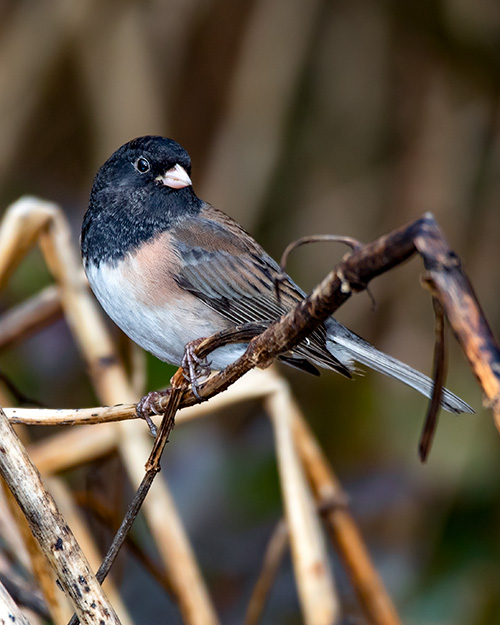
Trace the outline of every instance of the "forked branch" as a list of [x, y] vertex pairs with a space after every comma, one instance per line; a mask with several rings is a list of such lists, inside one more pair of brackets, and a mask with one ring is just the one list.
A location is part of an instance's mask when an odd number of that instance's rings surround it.
[[[292, 348], [330, 315], [355, 292], [365, 290], [372, 279], [418, 253], [423, 257], [427, 284], [431, 286], [434, 297], [440, 304], [462, 346], [494, 412], [497, 425], [500, 430], [500, 353], [467, 278], [461, 268], [459, 260], [449, 247], [433, 217], [429, 214], [363, 247], [355, 246], [352, 254], [341, 262], [296, 308], [264, 331], [260, 328], [239, 328], [237, 332], [247, 332], [245, 341], [250, 339], [249, 348], [239, 360], [201, 385], [199, 393], [205, 400], [224, 390], [253, 367], [265, 368], [278, 355]], [[179, 383], [175, 392], [161, 398], [153, 406], [156, 411], [166, 415], [160, 431], [164, 434], [155, 442], [155, 447], [141, 491], [136, 498], [129, 519], [133, 519], [158, 467], [159, 458], [177, 407], [186, 407], [200, 402], [186, 385]], [[90, 421], [104, 419], [111, 420], [119, 414], [121, 418], [133, 417], [135, 405], [114, 408], [96, 409], [85, 415]], [[208, 338], [197, 347], [196, 354], [202, 358], [218, 346], [227, 342], [241, 341], [241, 334], [228, 333]], [[372, 622], [383, 623], [396, 622], [397, 617], [386, 613], [384, 617], [374, 618]], [[16, 421], [22, 422], [19, 410]], [[75, 413], [73, 423], [78, 423], [78, 417]], [[99, 580], [105, 571], [100, 569]], [[375, 599], [381, 593], [374, 593]], [[368, 610], [373, 615], [373, 607]]]
[[[332, 314], [354, 293], [365, 290], [371, 280], [409, 259], [414, 253], [419, 253], [423, 258], [427, 281], [431, 283], [435, 297], [440, 303], [479, 383], [494, 414], [497, 427], [500, 431], [500, 351], [469, 281], [461, 266], [460, 260], [451, 249], [433, 216], [428, 213], [421, 218], [383, 236], [355, 251], [341, 262], [313, 291], [292, 310], [250, 341], [248, 349], [239, 359], [201, 385], [200, 394], [207, 399], [226, 389], [252, 367], [267, 367], [275, 357], [294, 347]], [[221, 344], [221, 336], [209, 338], [197, 347], [197, 356], [204, 357]], [[180, 407], [192, 405], [199, 401], [190, 390], [185, 390]], [[155, 409], [163, 413], [168, 396], [159, 399]], [[225, 340], [232, 342], [229, 335]]]
[[[366, 289], [370, 281], [418, 253], [423, 257], [427, 281], [449, 321], [494, 412], [496, 424], [500, 430], [500, 352], [458, 258], [450, 248], [432, 214], [427, 214], [420, 219], [396, 230], [363, 247], [358, 248], [335, 269], [303, 300], [291, 311], [252, 339], [244, 355], [224, 370], [206, 381], [199, 389], [199, 393], [205, 400], [223, 391], [253, 367], [267, 367], [278, 355], [291, 349], [331, 315], [354, 293]], [[186, 387], [180, 399], [178, 392], [161, 396], [153, 407], [156, 412], [165, 413], [167, 419], [172, 419], [172, 401], [183, 407], [197, 403], [201, 400]], [[227, 332], [210, 337], [196, 347], [197, 355], [202, 358], [221, 345], [241, 340], [239, 328], [235, 333]], [[442, 367], [443, 357], [440, 353], [435, 373], [437, 390], [431, 406], [430, 414], [435, 411], [443, 383]], [[160, 438], [154, 448], [163, 448], [164, 442]], [[163, 422], [161, 429], [166, 435], [168, 430]], [[148, 462], [148, 472], [152, 468]]]

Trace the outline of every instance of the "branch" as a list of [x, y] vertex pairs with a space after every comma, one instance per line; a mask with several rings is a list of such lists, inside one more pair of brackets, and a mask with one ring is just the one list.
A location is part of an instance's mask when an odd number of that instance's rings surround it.
[[[500, 406], [500, 353], [470, 285], [455, 254], [451, 250], [432, 215], [427, 214], [422, 218], [400, 228], [355, 251], [334, 270], [303, 300], [291, 311], [252, 339], [243, 356], [200, 386], [198, 393], [205, 400], [225, 390], [244, 374], [254, 367], [266, 367], [280, 354], [293, 348], [328, 317], [355, 292], [365, 290], [371, 280], [408, 259], [418, 251], [423, 257], [428, 279], [435, 292], [434, 296], [441, 304], [462, 346], [477, 377], [491, 402], [498, 425], [500, 421], [498, 413]], [[173, 418], [176, 409], [201, 402], [190, 390], [179, 385], [173, 391], [169, 390], [148, 403], [154, 413], [165, 414], [159, 431], [167, 432], [167, 423]], [[227, 343], [241, 341], [241, 327], [234, 332], [222, 332], [196, 344], [196, 353], [201, 359], [218, 347]], [[152, 468], [158, 464], [165, 439], [158, 438], [147, 467], [146, 479]], [[182, 380], [182, 368], [173, 377]]]
[[[207, 399], [225, 390], [252, 367], [267, 367], [274, 358], [294, 347], [339, 308], [353, 293], [365, 290], [371, 280], [409, 259], [414, 253], [419, 253], [423, 258], [428, 280], [432, 282], [436, 298], [440, 303], [485, 394], [494, 413], [496, 425], [500, 431], [500, 350], [493, 336], [468, 279], [462, 269], [459, 259], [449, 246], [440, 228], [431, 214], [427, 213], [424, 217], [393, 231], [356, 251], [343, 261], [303, 300], [291, 311], [275, 322], [266, 330], [251, 340], [245, 353], [236, 361], [201, 385], [199, 392], [203, 399]], [[199, 345], [196, 351], [199, 357], [203, 357], [221, 344], [219, 334], [215, 340], [211, 337]], [[199, 402], [189, 388], [183, 395], [180, 407], [189, 406]], [[154, 408], [160, 413], [164, 411], [168, 397], [160, 397]]]
[[0, 581], [0, 613], [7, 617], [2, 619], [3, 624], [9, 622], [21, 625], [30, 625], [30, 624], [27, 618], [19, 608], [14, 601], [4, 586]]
[[[432, 285], [434, 297], [439, 301], [451, 326], [461, 345], [494, 413], [497, 427], [500, 431], [500, 352], [478, 301], [457, 257], [448, 245], [433, 216], [429, 214], [392, 232], [357, 250], [344, 260], [303, 300], [291, 311], [254, 338], [243, 356], [200, 386], [200, 394], [206, 400], [225, 390], [252, 367], [266, 367], [276, 356], [292, 348], [339, 308], [353, 293], [365, 290], [372, 279], [384, 273], [418, 253], [423, 257], [427, 282]], [[75, 410], [43, 410], [7, 408], [6, 412], [13, 423], [40, 424], [87, 424], [129, 419], [136, 417], [135, 404], [122, 404], [117, 406]], [[196, 354], [203, 358], [220, 345], [241, 340], [238, 329], [208, 338], [197, 347]], [[190, 389], [185, 389], [179, 408], [200, 404]], [[168, 402], [168, 395], [159, 398], [153, 407], [159, 414], [164, 412]]]
[[65, 592], [72, 602], [82, 622], [87, 625], [98, 623], [105, 625], [119, 625], [119, 621], [73, 535], [57, 508], [53, 498], [45, 488], [38, 472], [2, 410], [0, 408], [0, 474], [5, 480], [27, 519], [31, 530], [57, 576]]
[[[354, 293], [366, 289], [370, 281], [418, 253], [423, 257], [427, 280], [432, 286], [434, 296], [440, 303], [494, 412], [497, 428], [500, 429], [500, 350], [496, 344], [469, 282], [462, 269], [459, 260], [449, 247], [433, 216], [427, 213], [424, 217], [394, 231], [355, 251], [333, 271], [294, 309], [250, 341], [245, 354], [223, 371], [218, 373], [200, 386], [199, 393], [205, 400], [225, 390], [246, 372], [255, 367], [265, 368], [279, 355], [294, 347], [327, 318]], [[166, 415], [161, 430], [165, 434], [155, 445], [155, 451], [147, 468], [150, 475], [156, 473], [163, 444], [176, 409], [196, 404], [200, 402], [189, 388], [178, 387], [176, 392], [168, 392], [152, 405], [153, 411]], [[203, 357], [222, 344], [235, 342], [234, 331], [210, 337], [196, 347], [198, 357]], [[132, 405], [115, 408], [125, 418], [131, 416], [135, 409]], [[91, 418], [99, 419], [100, 409], [93, 409]], [[107, 408], [108, 417], [115, 410]], [[182, 375], [181, 369], [176, 376]]]

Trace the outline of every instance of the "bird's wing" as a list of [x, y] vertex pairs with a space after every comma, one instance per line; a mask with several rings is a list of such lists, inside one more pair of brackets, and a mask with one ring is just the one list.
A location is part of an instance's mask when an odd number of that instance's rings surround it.
[[[280, 300], [276, 296], [275, 279], [282, 274], [277, 263], [228, 216], [211, 207], [195, 219], [184, 219], [171, 230], [181, 264], [177, 281], [180, 287], [194, 294], [218, 313], [235, 324], [254, 323], [258, 322], [268, 325], [290, 310], [304, 297], [303, 293], [288, 276], [280, 284]], [[310, 370], [305, 361], [336, 370], [350, 378], [349, 370], [325, 348], [326, 329], [321, 326], [283, 358], [289, 364]]]

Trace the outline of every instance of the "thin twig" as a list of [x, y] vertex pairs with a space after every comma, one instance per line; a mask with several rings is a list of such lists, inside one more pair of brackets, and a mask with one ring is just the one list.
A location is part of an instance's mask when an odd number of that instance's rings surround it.
[[[168, 408], [163, 417], [159, 432], [146, 466], [146, 473], [132, 501], [129, 505], [126, 514], [98, 571], [95, 576], [101, 584], [105, 579], [124, 542], [129, 531], [152, 485], [154, 478], [160, 470], [160, 461], [163, 450], [168, 440], [169, 435], [174, 426], [175, 418], [186, 382], [182, 379], [179, 387], [173, 386], [169, 397]], [[75, 614], [70, 621], [68, 625], [78, 625], [79, 619]]]
[[286, 523], [284, 519], [280, 519], [274, 528], [266, 548], [260, 573], [254, 588], [249, 602], [244, 621], [244, 625], [257, 625], [265, 606], [270, 591], [277, 575], [279, 567], [282, 561], [288, 547], [288, 531]]
[[427, 460], [431, 447], [437, 425], [438, 417], [446, 372], [446, 348], [444, 311], [440, 303], [433, 296], [433, 304], [435, 315], [435, 345], [433, 369], [433, 376], [434, 386], [431, 401], [429, 404], [428, 409], [421, 434], [418, 447], [420, 460], [424, 462]]
[[283, 253], [280, 260], [280, 266], [283, 272], [285, 272], [289, 255], [294, 250], [300, 246], [307, 244], [319, 242], [339, 242], [347, 245], [354, 251], [360, 250], [363, 246], [361, 242], [351, 237], [345, 236], [326, 234], [321, 235], [311, 235], [302, 237], [288, 244]]
[[55, 285], [50, 285], [34, 296], [16, 306], [4, 313], [0, 319], [0, 349], [5, 349], [26, 338], [53, 322], [58, 318], [62, 316], [62, 309], [60, 293], [60, 289]]
[[347, 498], [329, 464], [295, 402], [293, 400], [289, 408], [293, 415], [294, 439], [306, 473], [314, 492], [318, 506], [323, 510], [323, 515], [334, 544], [338, 551], [369, 623], [373, 625], [401, 625], [400, 619], [379, 575], [373, 565], [361, 535], [347, 505]]
[[362, 248], [362, 244], [358, 241], [350, 237], [335, 235], [326, 234], [322, 235], [313, 235], [301, 237], [287, 245], [281, 257], [280, 262], [281, 273], [275, 277], [274, 283], [276, 296], [279, 304], [281, 300], [281, 284], [288, 279], [286, 272], [288, 258], [291, 252], [300, 246], [307, 244], [319, 242], [339, 242], [347, 245], [354, 251]]

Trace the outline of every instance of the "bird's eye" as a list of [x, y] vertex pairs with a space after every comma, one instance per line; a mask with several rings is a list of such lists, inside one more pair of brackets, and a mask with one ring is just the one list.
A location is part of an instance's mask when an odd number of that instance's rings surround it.
[[135, 163], [135, 167], [138, 172], [140, 173], [144, 173], [150, 170], [150, 164], [148, 160], [144, 157], [139, 157]]

